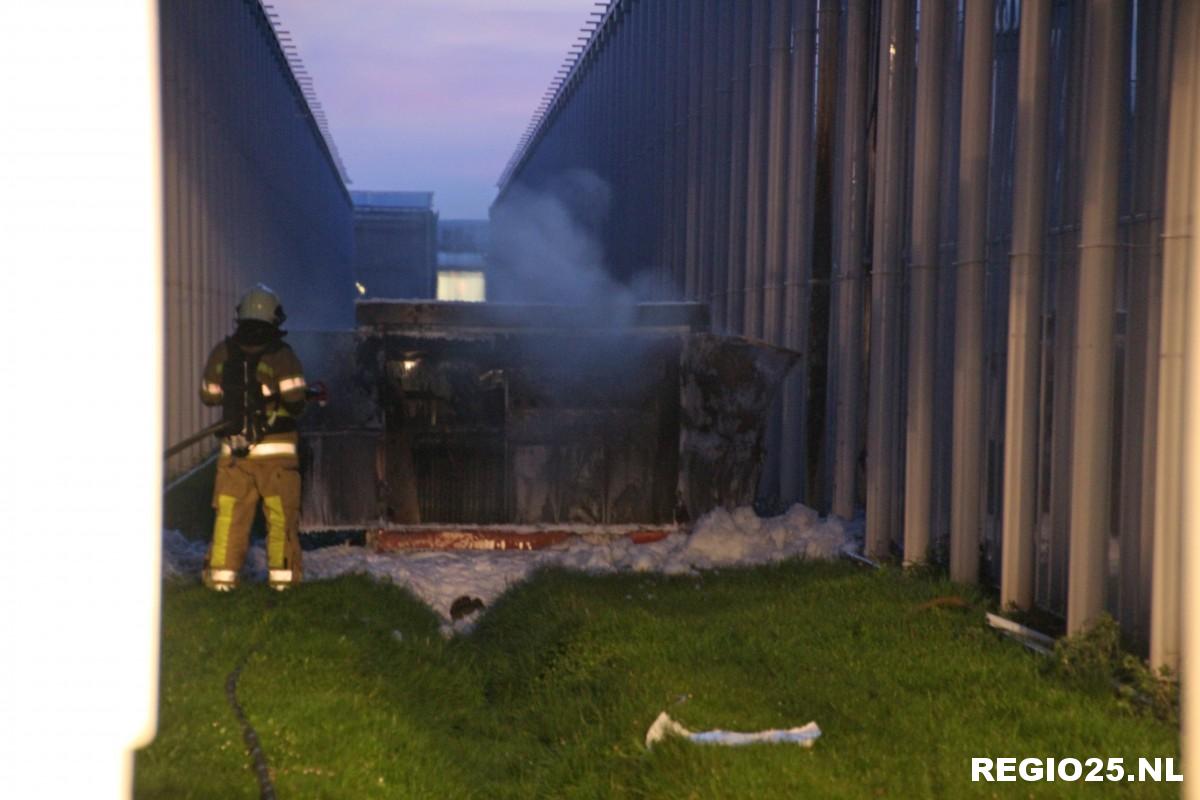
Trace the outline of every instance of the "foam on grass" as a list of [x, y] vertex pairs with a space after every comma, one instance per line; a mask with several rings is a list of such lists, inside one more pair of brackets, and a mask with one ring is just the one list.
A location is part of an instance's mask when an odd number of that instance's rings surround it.
[[[323, 580], [349, 574], [364, 574], [405, 587], [426, 602], [446, 622], [446, 632], [470, 630], [475, 615], [451, 623], [450, 607], [461, 596], [479, 597], [488, 607], [511, 586], [521, 582], [541, 568], [556, 567], [596, 574], [623, 572], [660, 573], [670, 575], [692, 574], [713, 568], [760, 565], [794, 558], [811, 559], [835, 559], [843, 549], [855, 547], [861, 533], [861, 521], [848, 523], [835, 517], [822, 519], [814, 510], [797, 503], [781, 516], [759, 518], [751, 508], [717, 509], [699, 519], [689, 533], [675, 532], [656, 542], [636, 545], [617, 530], [595, 529], [554, 547], [536, 551], [428, 551], [377, 553], [367, 548], [344, 545], [306, 552], [304, 558], [305, 579]], [[206, 547], [173, 531], [164, 532], [163, 567], [165, 577], [178, 578], [199, 574]], [[246, 567], [250, 580], [262, 580], [266, 567], [264, 547], [258, 542], [248, 553]]]

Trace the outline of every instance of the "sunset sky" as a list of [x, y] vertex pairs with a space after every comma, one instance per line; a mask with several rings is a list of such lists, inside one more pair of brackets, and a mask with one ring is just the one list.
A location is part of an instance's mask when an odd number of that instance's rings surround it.
[[442, 218], [485, 218], [499, 176], [542, 95], [591, 11], [601, 10], [593, 0], [271, 0], [284, 28], [290, 31], [314, 83], [354, 189], [432, 190]]

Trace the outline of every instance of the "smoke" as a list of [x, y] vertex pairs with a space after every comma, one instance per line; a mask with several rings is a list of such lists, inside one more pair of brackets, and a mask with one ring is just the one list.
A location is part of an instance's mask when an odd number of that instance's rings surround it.
[[646, 336], [626, 335], [635, 322], [637, 303], [648, 298], [648, 278], [636, 278], [628, 285], [615, 278], [604, 247], [615, 195], [607, 182], [590, 170], [574, 169], [556, 175], [535, 190], [527, 185], [513, 185], [491, 211], [492, 271], [489, 277], [489, 299], [518, 303], [545, 303], [573, 307], [566, 322], [583, 335], [522, 337], [519, 344], [527, 377], [536, 376], [534, 394], [551, 405], [577, 407], [583, 398], [615, 408], [632, 403], [628, 393], [647, 390], [661, 376], [662, 342]]
[[607, 264], [603, 241], [613, 200], [612, 188], [591, 170], [573, 169], [553, 177], [540, 191], [516, 184], [492, 210], [492, 262], [495, 268], [493, 298], [504, 301], [600, 306], [613, 315], [610, 320], [614, 325], [629, 319], [640, 294], [640, 280], [629, 286], [613, 278]]

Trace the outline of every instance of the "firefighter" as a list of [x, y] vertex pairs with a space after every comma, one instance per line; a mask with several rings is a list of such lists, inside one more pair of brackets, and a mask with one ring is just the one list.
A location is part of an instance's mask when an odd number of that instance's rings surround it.
[[298, 437], [297, 421], [306, 403], [306, 385], [299, 359], [283, 339], [285, 314], [276, 293], [260, 283], [243, 294], [236, 308], [236, 331], [214, 347], [206, 363], [200, 394], [205, 405], [222, 407], [227, 434], [221, 438], [213, 502], [217, 516], [202, 578], [207, 587], [223, 592], [235, 588], [248, 546], [251, 525], [261, 498], [267, 530], [268, 583], [273, 588], [281, 591], [301, 580], [301, 552], [299, 544], [299, 517], [301, 490], [297, 451]]

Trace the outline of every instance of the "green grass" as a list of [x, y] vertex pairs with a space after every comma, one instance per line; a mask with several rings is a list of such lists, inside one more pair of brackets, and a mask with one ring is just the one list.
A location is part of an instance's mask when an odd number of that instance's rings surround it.
[[[1177, 784], [971, 784], [971, 756], [1124, 757], [1128, 768], [1141, 756], [1178, 756], [1177, 729], [1151, 718], [1124, 713], [1110, 691], [1085, 691], [1049, 673], [1040, 659], [984, 627], [982, 596], [967, 595], [971, 608], [920, 608], [925, 600], [963, 591], [942, 581], [838, 564], [793, 564], [678, 579], [632, 575], [600, 577], [550, 571], [513, 590], [486, 614], [473, 635], [447, 642], [438, 635], [436, 617], [408, 593], [358, 577], [309, 584], [278, 597], [255, 585], [221, 596], [194, 586], [167, 586], [164, 594], [162, 695], [159, 737], [136, 760], [137, 797], [257, 798], [239, 728], [224, 698], [224, 679], [247, 648], [259, 643], [242, 675], [238, 695], [260, 736], [281, 798], [555, 798], [566, 797], [759, 798], [1175, 796]], [[688, 727], [750, 730], [818, 722], [824, 734], [810, 751], [793, 746], [703, 747], [672, 739], [647, 753], [642, 743], [647, 727], [663, 708]]]

